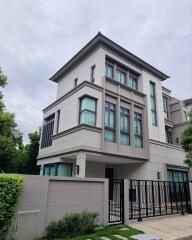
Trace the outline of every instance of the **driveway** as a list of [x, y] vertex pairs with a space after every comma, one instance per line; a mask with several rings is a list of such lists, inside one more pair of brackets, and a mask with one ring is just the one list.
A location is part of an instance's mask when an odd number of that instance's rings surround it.
[[[129, 225], [138, 229], [142, 230], [146, 233], [158, 236], [162, 238], [163, 240], [167, 240], [186, 239], [192, 239], [192, 213], [191, 215], [187, 215], [183, 216], [179, 215], [175, 216], [169, 216], [158, 218], [149, 219], [145, 219], [144, 218], [142, 222], [131, 222]], [[184, 237], [188, 237], [189, 238], [184, 238]]]

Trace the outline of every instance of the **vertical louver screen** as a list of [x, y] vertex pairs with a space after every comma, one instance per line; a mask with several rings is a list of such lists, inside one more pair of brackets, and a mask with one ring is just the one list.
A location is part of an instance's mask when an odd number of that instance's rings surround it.
[[41, 144], [41, 148], [45, 148], [51, 146], [52, 144], [52, 139], [54, 124], [54, 120], [50, 121], [43, 126], [42, 139]]

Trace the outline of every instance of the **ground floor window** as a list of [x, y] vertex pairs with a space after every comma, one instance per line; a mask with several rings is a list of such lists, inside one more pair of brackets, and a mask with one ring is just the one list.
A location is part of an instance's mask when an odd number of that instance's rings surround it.
[[188, 172], [186, 171], [176, 170], [172, 170], [170, 169], [167, 171], [168, 175], [168, 181], [179, 182], [184, 182], [188, 181]]
[[72, 176], [72, 164], [68, 163], [54, 163], [52, 164], [48, 164], [44, 165], [43, 174], [43, 175], [48, 176]]

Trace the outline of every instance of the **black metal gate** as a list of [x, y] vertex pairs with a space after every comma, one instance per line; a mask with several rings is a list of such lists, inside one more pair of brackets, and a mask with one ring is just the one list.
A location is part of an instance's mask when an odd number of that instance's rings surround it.
[[108, 222], [111, 223], [116, 224], [125, 222], [124, 221], [124, 180], [109, 180], [109, 201]]
[[168, 215], [181, 213], [182, 214], [191, 212], [191, 208], [189, 186], [189, 182], [174, 182], [162, 181], [140, 180], [130, 180], [129, 193], [129, 219], [137, 219], [141, 222], [142, 218], [158, 216]]

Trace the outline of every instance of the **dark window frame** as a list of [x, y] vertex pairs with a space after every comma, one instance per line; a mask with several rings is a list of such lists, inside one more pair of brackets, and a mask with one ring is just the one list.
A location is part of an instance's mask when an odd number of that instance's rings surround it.
[[56, 133], [56, 135], [59, 131], [60, 117], [60, 110], [58, 110], [57, 113], [57, 120]]
[[[115, 143], [116, 141], [116, 104], [114, 104], [108, 101], [105, 101], [105, 114], [107, 110], [108, 113], [109, 111], [108, 117], [109, 115], [108, 123], [110, 123], [110, 112], [113, 112], [114, 116], [114, 127], [108, 126], [107, 126], [105, 121], [104, 120], [105, 126], [105, 130], [113, 131], [114, 133], [114, 137], [113, 141], [109, 141], [111, 140], [105, 138], [104, 141], [105, 139], [105, 141]], [[110, 105], [113, 105], [114, 107], [114, 109], [110, 108]], [[106, 104], [108, 104], [107, 108], [106, 105]], [[104, 136], [105, 137], [105, 133]]]
[[55, 119], [55, 114], [54, 114], [50, 116], [44, 120], [45, 122], [42, 127], [42, 131], [41, 144], [40, 143], [41, 149], [49, 147], [52, 145], [52, 138], [54, 129]]
[[[138, 82], [139, 76], [131, 71], [129, 71], [129, 76], [128, 74], [129, 77], [130, 87], [135, 90], [138, 90]], [[133, 87], [133, 80], [137, 81], [136, 82], [136, 88]], [[130, 79], [131, 76], [132, 79]]]
[[173, 140], [172, 129], [171, 127], [165, 126], [166, 140], [167, 143], [169, 144], [173, 144]]
[[59, 164], [66, 165], [70, 165], [71, 167], [71, 176], [72, 178], [73, 170], [73, 164], [71, 163], [57, 162], [56, 163], [52, 163], [44, 164], [43, 167], [43, 175], [46, 176], [44, 175], [45, 171], [45, 167], [49, 167], [49, 175], [45, 175], [48, 176], [52, 176], [50, 174], [50, 170], [51, 166], [55, 166], [55, 172], [54, 176], [59, 176], [57, 174], [58, 166]]
[[[156, 98], [156, 86], [155, 82], [150, 81], [150, 94], [151, 108], [152, 125], [154, 126], [158, 126], [157, 121], [157, 113]], [[153, 121], [153, 116], [152, 118], [153, 114], [152, 113], [156, 114], [155, 115], [155, 124]], [[151, 91], [151, 86], [153, 86], [153, 90], [154, 94], [152, 96]], [[152, 107], [152, 102], [154, 99], [154, 110]]]
[[168, 177], [168, 172], [171, 172], [172, 178], [172, 182], [174, 180], [174, 176], [172, 175], [176, 172], [178, 172], [182, 173], [183, 182], [185, 182], [184, 179], [184, 172], [186, 175], [186, 180], [187, 178], [186, 182], [188, 182], [189, 177], [188, 176], [188, 171], [181, 170], [171, 169], [167, 169], [167, 175]]
[[[97, 103], [98, 99], [92, 96], [86, 94], [82, 96], [79, 98], [79, 117], [78, 122], [79, 126], [80, 124], [84, 124], [90, 126], [96, 126], [97, 122]], [[89, 125], [84, 123], [80, 123], [81, 117], [81, 113], [85, 111], [90, 112], [95, 114], [95, 124], [93, 125]], [[82, 100], [85, 98], [89, 98], [94, 100], [95, 102], [95, 111], [87, 110], [88, 109], [81, 110], [82, 102]]]
[[164, 95], [163, 96], [163, 108], [164, 112], [166, 115], [166, 119], [169, 120], [170, 119], [169, 106], [169, 97]]
[[74, 81], [74, 86], [75, 88], [78, 84], [78, 78], [75, 78]]
[[[120, 142], [122, 145], [126, 145], [130, 146], [130, 115], [129, 110], [128, 108], [120, 107]], [[122, 143], [121, 139], [121, 135], [127, 135], [128, 139], [128, 144], [124, 143]], [[125, 117], [128, 117], [128, 131], [125, 131], [124, 127], [125, 123]], [[123, 117], [123, 128], [122, 130], [121, 123], [121, 117]], [[125, 113], [125, 110], [129, 112], [127, 113]]]
[[[134, 146], [138, 148], [143, 148], [143, 118], [142, 114], [138, 112], [134, 112], [134, 125], [136, 122], [136, 129], [137, 127], [138, 120], [140, 122], [141, 130], [141, 134], [137, 134], [134, 130], [134, 139], [135, 137], [134, 142]], [[136, 146], [136, 142], [135, 139], [138, 138], [141, 140], [141, 145], [140, 147]]]
[[[105, 65], [105, 73], [106, 77], [111, 78], [113, 79], [114, 77], [114, 65], [110, 63], [107, 62]], [[107, 71], [108, 67], [111, 67], [112, 71], [112, 76], [109, 76], [107, 73], [109, 72]]]
[[[127, 71], [125, 71], [117, 66], [116, 73], [116, 81], [122, 84], [127, 85]], [[119, 72], [125, 76], [125, 82], [121, 82], [121, 78], [119, 82], [118, 80], [118, 72]]]

